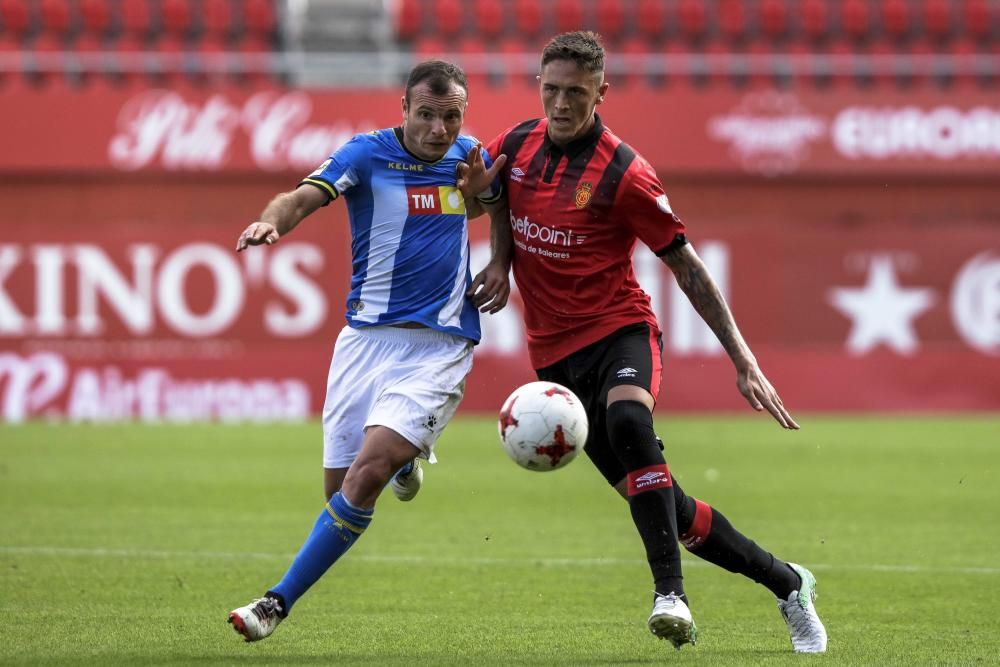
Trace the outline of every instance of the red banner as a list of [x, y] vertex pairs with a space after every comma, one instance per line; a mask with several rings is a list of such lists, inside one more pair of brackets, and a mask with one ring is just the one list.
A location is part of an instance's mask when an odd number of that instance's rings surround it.
[[[658, 170], [675, 173], [826, 174], [869, 173], [961, 177], [995, 177], [1000, 166], [1000, 106], [992, 92], [964, 91], [960, 96], [938, 89], [817, 92], [739, 91], [727, 88], [694, 89], [680, 88], [618, 90], [613, 86], [605, 104], [598, 107], [607, 125], [643, 154]], [[373, 90], [314, 92], [272, 90], [215, 94], [201, 90], [179, 89], [93, 95], [72, 92], [0, 93], [4, 122], [0, 124], [0, 172], [153, 172], [188, 173], [309, 172], [355, 133], [399, 123], [400, 91]], [[472, 89], [466, 131], [486, 141], [505, 128], [541, 113], [537, 91], [528, 88], [498, 89]]]
[[[247, 184], [235, 179], [227, 183], [15, 184], [0, 186], [0, 371], [0, 415], [8, 422], [47, 417], [80, 420], [297, 419], [320, 411], [333, 341], [342, 325], [350, 261], [345, 208], [338, 202], [320, 211], [275, 246], [234, 253], [235, 237], [272, 194], [292, 182]], [[671, 189], [671, 201], [688, 223], [696, 249], [719, 281], [757, 358], [791, 410], [995, 410], [1000, 408], [1000, 232], [992, 220], [979, 217], [993, 199], [992, 189], [922, 187], [881, 195], [881, 187], [727, 186], [726, 197], [705, 195], [718, 189], [690, 185]], [[661, 410], [746, 410], [729, 361], [678, 290], [667, 268], [643, 249], [634, 258], [638, 274], [664, 324], [665, 358]], [[515, 295], [508, 310], [487, 317], [462, 410], [494, 412], [514, 386], [534, 378], [527, 361], [519, 298]], [[489, 252], [485, 219], [472, 222], [473, 268], [484, 266]]]

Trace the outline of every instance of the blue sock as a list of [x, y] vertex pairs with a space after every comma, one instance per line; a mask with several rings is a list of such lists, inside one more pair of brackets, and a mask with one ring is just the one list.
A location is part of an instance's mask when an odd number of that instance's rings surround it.
[[407, 475], [413, 470], [414, 464], [412, 460], [405, 464], [397, 471], [396, 475]]
[[309, 536], [281, 581], [268, 592], [278, 594], [283, 602], [283, 611], [287, 614], [296, 601], [350, 548], [371, 522], [374, 508], [360, 509], [350, 504], [339, 490], [333, 496], [318, 518]]

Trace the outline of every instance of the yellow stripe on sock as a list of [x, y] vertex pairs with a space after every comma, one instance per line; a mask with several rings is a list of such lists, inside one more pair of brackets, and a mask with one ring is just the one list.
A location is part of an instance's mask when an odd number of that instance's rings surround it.
[[362, 527], [357, 526], [341, 518], [333, 509], [331, 505], [327, 503], [325, 508], [328, 513], [334, 520], [339, 527], [347, 528], [349, 530], [359, 535], [363, 533], [365, 529]]

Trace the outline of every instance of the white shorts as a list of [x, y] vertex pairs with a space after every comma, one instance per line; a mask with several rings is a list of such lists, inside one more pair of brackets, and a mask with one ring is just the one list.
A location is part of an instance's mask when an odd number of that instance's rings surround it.
[[445, 426], [453, 416], [464, 394], [466, 377], [472, 369], [473, 345], [468, 339], [427, 328], [413, 329], [385, 326], [358, 328], [345, 327], [338, 336], [329, 372], [323, 415], [324, 450], [323, 468], [348, 468], [360, 451], [366, 427], [377, 425], [385, 426], [398, 433], [420, 450], [420, 457], [433, 460], [433, 446]]

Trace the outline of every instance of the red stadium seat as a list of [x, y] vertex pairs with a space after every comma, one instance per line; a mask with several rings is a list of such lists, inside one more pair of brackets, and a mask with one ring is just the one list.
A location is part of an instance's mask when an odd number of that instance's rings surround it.
[[682, 34], [688, 41], [692, 42], [701, 41], [706, 35], [708, 27], [708, 20], [706, 8], [703, 0], [681, 0], [678, 11], [679, 13], [678, 19]]
[[473, 14], [476, 28], [476, 32], [480, 35], [489, 39], [495, 39], [504, 32], [505, 13], [502, 5], [494, 0], [476, 0], [473, 9]]
[[887, 88], [899, 84], [899, 71], [901, 64], [905, 62], [904, 57], [899, 54], [899, 49], [890, 42], [883, 40], [876, 40], [866, 48], [863, 55], [870, 58], [877, 59], [877, 63], [873, 63], [868, 69], [867, 77], [872, 84], [880, 88]]
[[950, 36], [953, 30], [953, 19], [949, 0], [924, 0], [923, 7], [923, 24], [925, 34], [935, 40], [944, 41]]
[[[14, 93], [22, 91], [27, 85], [23, 77], [18, 72], [5, 69], [0, 69], [0, 96], [6, 93]], [[0, 56], [11, 54], [20, 51], [21, 47], [16, 39], [5, 31], [0, 31]]]
[[151, 33], [152, 27], [152, 18], [149, 4], [147, 0], [131, 0], [121, 4], [121, 18], [124, 31], [126, 34], [137, 37], [146, 37]]
[[[990, 37], [992, 33], [991, 18], [991, 9], [987, 0], [965, 0], [963, 7], [965, 33], [976, 40], [983, 41], [987, 41]], [[999, 10], [994, 8], [992, 11], [995, 17]]]
[[405, 41], [409, 41], [413, 39], [421, 32], [423, 15], [418, 0], [400, 0], [398, 6], [395, 17], [395, 33], [398, 38]]
[[[671, 39], [661, 45], [657, 52], [666, 56], [662, 61], [666, 72], [662, 75], [662, 83], [669, 87], [679, 86], [684, 87], [689, 87], [695, 84], [697, 77], [690, 74], [693, 65], [697, 60], [698, 56], [692, 52], [689, 45], [680, 40]], [[658, 77], [654, 76], [652, 81], [659, 81]]]
[[635, 16], [638, 30], [645, 38], [651, 41], [658, 42], [664, 38], [667, 32], [667, 14], [664, 4], [659, 0], [638, 0]]
[[825, 0], [803, 0], [799, 5], [799, 20], [802, 32], [807, 39], [814, 42], [823, 42], [830, 36], [830, 21], [828, 9]]
[[239, 78], [246, 86], [254, 89], [271, 88], [281, 85], [280, 75], [267, 71], [267, 63], [265, 59], [273, 50], [274, 46], [270, 36], [261, 34], [246, 34], [236, 46], [237, 51], [243, 56], [242, 61], [246, 69], [239, 74]]
[[233, 32], [233, 19], [232, 7], [229, 0], [204, 0], [201, 8], [202, 16], [202, 26], [204, 33], [209, 40], [220, 38]]
[[31, 44], [30, 51], [39, 60], [33, 65], [29, 65], [28, 71], [25, 72], [33, 84], [48, 89], [65, 88], [67, 83], [61, 66], [42, 60], [49, 56], [54, 56], [66, 49], [61, 37], [50, 33], [40, 33]]
[[[613, 89], [620, 87], [629, 88], [645, 84], [644, 68], [640, 67], [623, 68], [620, 73], [615, 72], [608, 75], [608, 80], [611, 84]], [[609, 53], [608, 57], [610, 65], [619, 53], [625, 56], [638, 57], [651, 52], [648, 43], [640, 37], [625, 40], [617, 50]]]
[[198, 41], [196, 53], [197, 69], [192, 78], [200, 85], [206, 85], [215, 88], [234, 85], [237, 81], [237, 77], [224, 64], [221, 58], [230, 49], [222, 37], [207, 37]]
[[703, 45], [700, 50], [705, 58], [705, 77], [699, 77], [699, 82], [704, 82], [714, 87], [723, 87], [731, 85], [745, 85], [747, 81], [747, 75], [738, 71], [741, 63], [745, 62], [742, 57], [744, 53], [738, 52], [729, 42], [718, 39], [712, 39]]
[[956, 90], [965, 91], [977, 88], [980, 81], [978, 68], [969, 60], [979, 52], [976, 42], [966, 39], [956, 39], [951, 43], [949, 55], [955, 59], [952, 71], [953, 75], [952, 84]]
[[108, 0], [81, 0], [80, 5], [80, 11], [83, 27], [86, 32], [95, 35], [106, 35], [109, 31], [111, 27], [111, 21], [112, 15]]
[[911, 26], [910, 6], [907, 0], [882, 0], [881, 7], [881, 21], [885, 35], [894, 41], [903, 41], [909, 37]]
[[795, 40], [788, 43], [783, 50], [787, 65], [787, 69], [794, 86], [801, 88], [816, 85], [818, 77], [814, 71], [816, 65], [816, 57], [814, 44], [810, 41], [802, 40]]
[[104, 37], [90, 32], [84, 32], [79, 35], [75, 41], [73, 50], [81, 56], [81, 66], [78, 79], [79, 85], [84, 88], [90, 93], [99, 93], [113, 90], [117, 85], [118, 80], [113, 72], [107, 72], [102, 64], [97, 64], [93, 61], [97, 59], [100, 63], [105, 63], [108, 55], [108, 48]]
[[21, 39], [31, 30], [32, 18], [29, 5], [27, 0], [0, 0], [0, 21], [3, 29], [2, 34], [17, 39]]
[[721, 32], [729, 40], [735, 42], [742, 42], [747, 38], [748, 26], [748, 20], [744, 0], [719, 0], [718, 9], [718, 21]]
[[865, 41], [871, 34], [871, 19], [869, 6], [865, 0], [845, 0], [841, 5], [841, 13], [840, 17], [842, 30], [847, 38], [857, 41]]
[[439, 37], [432, 35], [418, 37], [413, 43], [412, 52], [416, 56], [418, 61], [423, 61], [433, 59], [439, 59], [447, 55], [452, 49], [446, 45]]
[[[792, 82], [792, 73], [785, 57], [776, 54], [776, 50], [771, 42], [756, 40], [749, 45], [747, 55], [754, 57], [755, 67], [751, 70], [748, 65], [747, 79], [751, 89], [772, 89], [777, 86], [787, 88]], [[763, 60], [763, 67], [760, 66]]]
[[567, 32], [579, 30], [583, 27], [583, 8], [581, 7], [580, 0], [556, 0], [555, 7], [555, 22], [557, 32]]
[[490, 74], [485, 65], [485, 45], [480, 36], [474, 35], [464, 38], [459, 41], [457, 50], [460, 55], [459, 62], [465, 72], [471, 91], [484, 85], [488, 85], [490, 81]]
[[514, 0], [514, 16], [517, 33], [521, 38], [530, 38], [537, 37], [541, 31], [543, 26], [542, 6], [535, 0]]
[[[147, 48], [145, 38], [132, 34], [123, 34], [111, 45], [109, 50], [114, 54], [114, 71], [110, 73], [123, 87], [132, 88], [148, 85], [148, 80], [143, 54]], [[136, 66], [141, 64], [141, 68]]]
[[[499, 50], [503, 57], [507, 85], [516, 87], [537, 88], [538, 83], [536, 79], [537, 71], [537, 57], [538, 49], [524, 41], [513, 38], [507, 38], [500, 41]], [[527, 54], [535, 65], [526, 71], [525, 67], [526, 63], [521, 59]]]
[[460, 0], [435, 0], [434, 4], [433, 19], [433, 24], [436, 31], [443, 37], [447, 39], [455, 39], [462, 31], [464, 16], [464, 11]]
[[839, 89], [847, 87], [854, 87], [856, 82], [856, 68], [852, 62], [857, 51], [856, 44], [839, 38], [827, 44], [823, 54], [836, 60], [836, 62], [831, 62], [828, 83], [832, 88]]
[[759, 19], [760, 29], [763, 34], [772, 41], [776, 41], [782, 39], [787, 35], [788, 29], [788, 8], [784, 0], [761, 0], [759, 10]]
[[597, 0], [596, 9], [596, 25], [599, 33], [611, 41], [616, 41], [621, 38], [624, 30], [625, 22], [625, 11], [620, 0]]
[[169, 34], [181, 37], [188, 35], [191, 31], [192, 27], [192, 14], [189, 0], [162, 0], [161, 10], [163, 27]]
[[70, 5], [67, 0], [42, 0], [39, 5], [42, 30], [47, 33], [65, 39], [73, 29], [73, 18]]
[[277, 25], [273, 0], [245, 0], [238, 4], [243, 7], [245, 26], [250, 33], [259, 37], [271, 38], [275, 33]]
[[154, 52], [156, 65], [154, 71], [158, 83], [164, 83], [173, 88], [184, 84], [186, 79], [186, 71], [181, 59], [182, 54], [189, 49], [182, 38], [172, 33], [163, 33], [151, 46], [150, 50]]

